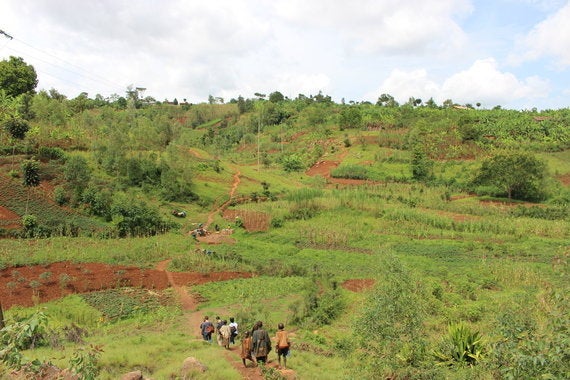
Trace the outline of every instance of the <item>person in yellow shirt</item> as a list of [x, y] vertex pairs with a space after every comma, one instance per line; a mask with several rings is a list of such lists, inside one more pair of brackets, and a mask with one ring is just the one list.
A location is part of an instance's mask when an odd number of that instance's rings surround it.
[[287, 367], [287, 356], [289, 355], [290, 343], [289, 339], [288, 334], [284, 329], [284, 324], [279, 322], [278, 326], [278, 330], [276, 334], [276, 349], [278, 357], [279, 366], [281, 367], [281, 359], [283, 356], [283, 368], [286, 369]]

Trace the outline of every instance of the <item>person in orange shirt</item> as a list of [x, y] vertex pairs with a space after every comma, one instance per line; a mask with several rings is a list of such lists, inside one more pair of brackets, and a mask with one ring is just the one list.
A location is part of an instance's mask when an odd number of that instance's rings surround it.
[[252, 357], [252, 339], [251, 335], [249, 331], [245, 331], [244, 336], [241, 343], [241, 355], [242, 361], [245, 367], [247, 368], [246, 359], [249, 360], [255, 365], [254, 359]]
[[289, 355], [290, 343], [289, 339], [288, 334], [284, 329], [284, 324], [279, 322], [278, 326], [278, 330], [276, 334], [276, 349], [278, 357], [279, 365], [281, 368], [281, 359], [283, 356], [283, 368], [286, 369], [287, 367], [287, 356]]

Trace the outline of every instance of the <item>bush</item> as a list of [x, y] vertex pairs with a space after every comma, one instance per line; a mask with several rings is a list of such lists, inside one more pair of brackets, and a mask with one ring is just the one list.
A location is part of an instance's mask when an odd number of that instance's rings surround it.
[[291, 154], [282, 158], [281, 162], [284, 170], [287, 172], [292, 172], [301, 171], [305, 166], [302, 159], [299, 155], [295, 154]]
[[38, 151], [38, 158], [43, 161], [50, 160], [59, 160], [64, 158], [65, 157], [65, 153], [61, 148], [55, 147], [40, 147]]
[[472, 365], [476, 364], [481, 361], [483, 356], [484, 346], [482, 339], [478, 332], [471, 331], [470, 328], [463, 323], [450, 325], [448, 329], [448, 336], [441, 342], [439, 350], [434, 351], [434, 355], [438, 361], [445, 365], [465, 364]]

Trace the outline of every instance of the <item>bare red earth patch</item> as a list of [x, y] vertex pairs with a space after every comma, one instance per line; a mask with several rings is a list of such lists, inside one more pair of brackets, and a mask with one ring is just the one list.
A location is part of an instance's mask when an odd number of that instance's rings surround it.
[[570, 173], [562, 175], [561, 175], [556, 178], [566, 187], [570, 186]]
[[342, 287], [350, 291], [355, 292], [362, 292], [367, 290], [371, 288], [375, 285], [375, 280], [373, 279], [351, 279], [347, 280], [342, 283]]
[[[0, 299], [4, 310], [16, 305], [28, 307], [40, 302], [45, 302], [56, 299], [75, 293], [82, 293], [126, 286], [160, 290], [168, 288], [170, 284], [165, 271], [125, 266], [96, 263], [81, 263], [59, 262], [54, 264], [6, 268], [0, 271]], [[228, 272], [201, 273], [191, 272], [170, 272], [177, 286], [195, 285], [209, 282], [251, 277], [252, 273]]]
[[0, 206], [0, 228], [11, 229], [15, 228], [19, 228], [21, 227], [20, 220], [20, 216], [8, 209], [4, 207]]
[[340, 165], [340, 161], [320, 161], [316, 163], [310, 168], [305, 173], [310, 176], [315, 176], [319, 175], [326, 178], [330, 178], [330, 172], [336, 168]]

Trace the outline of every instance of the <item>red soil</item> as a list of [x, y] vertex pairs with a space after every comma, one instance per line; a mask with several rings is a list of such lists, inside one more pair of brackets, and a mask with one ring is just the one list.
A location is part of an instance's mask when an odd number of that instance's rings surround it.
[[343, 288], [344, 288], [353, 292], [362, 292], [367, 290], [371, 288], [375, 285], [375, 280], [373, 279], [351, 279], [344, 281], [342, 284]]
[[0, 227], [7, 229], [20, 228], [21, 226], [20, 221], [20, 217], [15, 213], [8, 209], [1, 206], [0, 207]]
[[570, 173], [568, 174], [561, 175], [557, 177], [560, 182], [565, 186], [570, 186]]
[[[142, 269], [133, 267], [95, 263], [83, 263], [59, 262], [54, 264], [6, 268], [0, 271], [0, 298], [3, 308], [7, 309], [15, 305], [32, 306], [38, 302], [45, 302], [63, 297], [70, 294], [89, 292], [123, 286], [131, 286], [149, 289], [163, 290], [171, 286], [167, 273], [171, 275], [178, 286], [194, 285], [237, 278], [247, 278], [253, 275], [249, 273], [233, 272], [215, 272], [206, 274], [191, 272], [168, 272], [157, 269]], [[61, 279], [63, 274], [67, 275], [68, 280]], [[52, 273], [46, 278], [46, 273]]]

